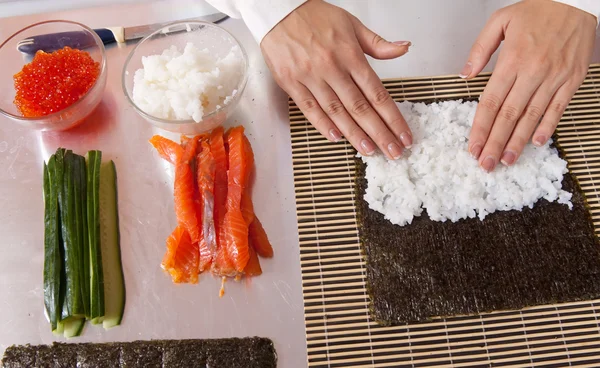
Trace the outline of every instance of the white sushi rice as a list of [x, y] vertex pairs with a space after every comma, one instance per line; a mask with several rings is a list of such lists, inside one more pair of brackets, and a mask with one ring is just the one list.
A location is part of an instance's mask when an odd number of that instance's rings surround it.
[[400, 160], [389, 160], [380, 154], [368, 157], [359, 155], [366, 164], [366, 177], [368, 184], [364, 198], [372, 209], [381, 213], [394, 224], [402, 226], [410, 224], [415, 216], [420, 216], [425, 208], [430, 218], [435, 221], [457, 220], [478, 217], [481, 221], [489, 214], [497, 211], [520, 210], [526, 206], [531, 208], [541, 197], [551, 202], [556, 201], [572, 208], [571, 193], [562, 190], [562, 179], [567, 170], [567, 163], [558, 156], [557, 150], [549, 146], [550, 142], [543, 147], [527, 146], [516, 164], [510, 167], [499, 165], [492, 173], [486, 173], [468, 153], [468, 140], [477, 104], [472, 102], [452, 101], [430, 104], [402, 102], [398, 105], [413, 133], [414, 144]]
[[134, 76], [133, 97], [134, 102], [145, 112], [155, 117], [172, 120], [193, 120], [200, 123], [204, 115], [212, 112], [228, 104], [238, 92], [236, 88], [243, 75], [243, 58], [239, 46], [233, 46], [228, 54], [222, 58], [216, 57], [207, 49], [198, 49], [191, 43], [187, 43], [182, 53], [173, 45], [161, 54], [142, 57], [143, 68], [136, 71]]

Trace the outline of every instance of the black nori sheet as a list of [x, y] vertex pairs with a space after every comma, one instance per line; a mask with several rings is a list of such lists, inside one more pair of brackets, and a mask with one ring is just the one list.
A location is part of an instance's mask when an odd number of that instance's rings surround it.
[[121, 346], [118, 344], [80, 344], [77, 350], [77, 368], [111, 368], [120, 366], [121, 356]]
[[29, 345], [23, 346], [14, 346], [9, 348], [5, 351], [4, 358], [4, 367], [7, 368], [33, 367], [35, 366], [37, 349]]
[[121, 367], [128, 368], [163, 368], [163, 360], [164, 342], [158, 341], [138, 341], [122, 345], [121, 356]]
[[[36, 363], [35, 368], [69, 368], [76, 367], [77, 363], [77, 352], [78, 346], [71, 344], [56, 343], [51, 346], [34, 346], [37, 350]], [[3, 364], [5, 361], [3, 357]]]
[[478, 219], [470, 219], [457, 222], [434, 222], [424, 213], [409, 225], [402, 227], [389, 223], [381, 214], [370, 209], [363, 198], [367, 183], [365, 177], [365, 164], [358, 160], [357, 199], [359, 231], [366, 257], [367, 282], [371, 300], [371, 311], [375, 320], [384, 325], [426, 321], [434, 317], [465, 315], [502, 310], [517, 310], [529, 306], [593, 299], [600, 296], [600, 248], [583, 194], [571, 174], [565, 175], [562, 188], [573, 193], [573, 211], [564, 205], [541, 200], [532, 209], [526, 208], [522, 211], [508, 211], [492, 213], [482, 222]]
[[183, 367], [190, 368], [218, 367], [227, 368], [247, 367], [252, 368], [266, 368], [277, 367], [277, 356], [272, 340], [265, 338], [252, 337], [254, 338], [239, 338], [204, 340], [169, 340], [137, 341], [125, 343], [93, 344], [71, 344], [55, 343], [50, 346], [45, 345], [35, 346], [12, 346], [6, 349], [2, 362], [2, 367], [10, 368], [33, 367], [106, 367], [143, 368], [152, 367], [175, 368]]

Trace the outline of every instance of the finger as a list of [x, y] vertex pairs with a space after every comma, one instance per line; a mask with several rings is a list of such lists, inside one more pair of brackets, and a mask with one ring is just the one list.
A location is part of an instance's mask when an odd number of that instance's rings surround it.
[[332, 142], [338, 142], [342, 137], [341, 133], [330, 119], [325, 113], [313, 95], [305, 86], [300, 83], [296, 83], [292, 86], [287, 86], [286, 91], [295, 102], [305, 116], [322, 135]]
[[479, 101], [473, 123], [469, 139], [469, 151], [475, 159], [479, 159], [489, 135], [497, 115], [506, 97], [513, 86], [517, 75], [513, 72], [504, 71], [500, 62], [496, 70], [492, 75]]
[[374, 153], [376, 146], [363, 130], [356, 123], [349, 114], [337, 95], [324, 80], [319, 83], [311, 84], [307, 86], [314, 94], [322, 109], [329, 118], [354, 147], [363, 155], [370, 155]]
[[517, 122], [541, 81], [537, 82], [526, 77], [521, 77], [517, 79], [499, 111], [494, 122], [488, 138], [481, 154], [479, 161], [480, 166], [488, 172], [493, 171], [496, 166], [513, 131]]
[[404, 148], [401, 143], [382, 120], [356, 85], [350, 75], [340, 75], [329, 82], [331, 86], [340, 99], [350, 115], [388, 158], [395, 159], [399, 158], [402, 154]]
[[549, 103], [552, 96], [556, 92], [556, 87], [552, 88], [549, 84], [545, 83], [540, 86], [534, 94], [519, 120], [511, 136], [501, 157], [501, 161], [504, 165], [509, 166], [513, 165], [519, 158], [524, 148], [531, 138], [534, 131], [540, 122], [540, 120]]
[[364, 59], [364, 66], [351, 70], [351, 76], [362, 93], [397, 139], [398, 138], [404, 147], [411, 148], [413, 141], [412, 134], [407, 124], [398, 107], [377, 75], [369, 65]]
[[570, 80], [559, 88], [552, 98], [539, 125], [536, 130], [533, 136], [533, 144], [537, 146], [543, 146], [553, 134], [569, 103], [573, 96], [576, 92], [580, 84]]
[[391, 59], [399, 57], [407, 53], [411, 44], [409, 41], [403, 41], [389, 42], [366, 27], [355, 17], [351, 16], [351, 18], [355, 33], [363, 52], [377, 59]]
[[467, 62], [461, 71], [459, 77], [469, 79], [478, 75], [488, 63], [491, 57], [498, 48], [504, 38], [504, 32], [505, 18], [500, 11], [492, 15], [479, 35], [472, 47]]

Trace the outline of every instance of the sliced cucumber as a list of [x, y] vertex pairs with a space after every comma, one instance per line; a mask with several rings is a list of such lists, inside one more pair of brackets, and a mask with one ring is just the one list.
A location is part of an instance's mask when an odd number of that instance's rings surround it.
[[63, 159], [63, 176], [62, 197], [59, 193], [59, 202], [61, 215], [62, 231], [65, 253], [66, 295], [67, 310], [69, 316], [83, 316], [84, 312], [82, 300], [80, 273], [82, 263], [78, 233], [76, 213], [77, 203], [75, 196], [76, 176], [76, 160], [71, 150], [67, 150], [64, 154]]
[[100, 182], [99, 189], [100, 207], [99, 211], [100, 219], [100, 233], [102, 257], [102, 263], [104, 274], [105, 312], [103, 323], [103, 327], [106, 329], [116, 326], [120, 324], [123, 316], [125, 304], [125, 286], [121, 258], [118, 212], [117, 179], [115, 166], [113, 161], [101, 163], [100, 172]]
[[62, 266], [60, 272], [60, 299], [59, 303], [62, 305], [61, 320], [67, 318], [71, 315], [70, 310], [70, 303], [68, 294], [67, 296], [68, 282], [66, 275], [66, 266], [65, 261], [66, 257], [65, 242], [64, 238], [66, 230], [63, 221], [65, 215], [62, 209], [66, 204], [65, 192], [64, 191], [64, 159], [65, 149], [58, 148], [54, 156], [55, 161], [54, 166], [55, 177], [57, 185], [57, 196], [59, 207], [59, 212], [60, 216], [58, 220], [60, 225], [60, 232], [59, 236], [60, 240], [59, 245], [60, 256], [62, 261]]
[[58, 321], [57, 324], [57, 328], [52, 331], [54, 335], [59, 336], [64, 336], [64, 322], [60, 321]]
[[45, 215], [44, 252], [44, 269], [43, 273], [44, 277], [44, 300], [47, 316], [50, 322], [52, 330], [56, 330], [58, 321], [61, 319], [62, 305], [60, 302], [60, 285], [62, 261], [60, 250], [60, 234], [59, 209], [57, 192], [58, 188], [55, 176], [55, 166], [56, 160], [53, 155], [48, 161], [48, 165], [44, 164], [43, 184], [44, 192]]
[[78, 268], [81, 299], [83, 313], [88, 319], [90, 316], [90, 266], [89, 249], [87, 231], [87, 211], [86, 200], [87, 196], [86, 185], [87, 180], [86, 173], [86, 165], [85, 158], [79, 155], [73, 154], [73, 165], [74, 209], [75, 217], [74, 221], [77, 237], [77, 247], [79, 263]]
[[71, 338], [75, 337], [80, 336], [83, 330], [85, 323], [85, 318], [81, 317], [72, 317], [62, 322], [64, 323], [64, 331], [63, 333], [65, 338]]
[[102, 153], [99, 151], [90, 151], [87, 155], [87, 215], [89, 255], [89, 272], [90, 294], [91, 309], [90, 318], [93, 324], [98, 324], [102, 322], [105, 312], [103, 271], [102, 262], [102, 255], [100, 243], [99, 201], [100, 179], [100, 169]]

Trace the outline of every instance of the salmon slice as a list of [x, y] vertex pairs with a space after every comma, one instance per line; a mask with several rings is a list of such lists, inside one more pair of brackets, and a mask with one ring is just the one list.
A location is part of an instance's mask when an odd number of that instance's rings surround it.
[[184, 149], [178, 144], [170, 140], [159, 135], [154, 135], [149, 141], [154, 147], [157, 151], [160, 156], [167, 161], [173, 164], [177, 163], [179, 159], [183, 157]]
[[228, 182], [228, 187], [226, 207], [226, 212], [223, 225], [224, 233], [224, 243], [226, 254], [233, 263], [237, 272], [240, 273], [244, 271], [250, 257], [248, 239], [248, 225], [242, 213], [242, 196], [245, 191], [249, 175], [251, 163], [251, 159], [248, 155], [248, 151], [244, 142], [244, 128], [240, 126], [230, 130], [228, 134], [229, 159]]
[[[255, 214], [251, 197], [250, 185], [251, 177], [255, 168], [251, 167], [247, 173], [246, 190], [243, 195], [242, 200], [242, 212], [245, 219], [249, 226], [249, 242], [252, 249], [260, 256], [266, 258], [271, 258], [273, 255], [273, 250], [266, 233], [261, 223]], [[252, 150], [251, 145], [246, 136], [244, 136], [244, 147], [247, 159], [250, 164], [254, 167], [254, 156]]]
[[171, 275], [173, 282], [178, 283], [198, 283], [198, 253], [197, 244], [193, 243], [185, 227], [178, 225], [173, 232], [167, 239], [167, 251], [161, 264], [162, 268]]
[[151, 138], [150, 142], [157, 150], [160, 156], [169, 162], [175, 164], [174, 197], [176, 215], [179, 224], [183, 224], [194, 242], [200, 241], [200, 236], [194, 196], [195, 187], [194, 176], [189, 161], [193, 158], [196, 151], [197, 139], [191, 139], [186, 146], [185, 150], [178, 144], [166, 138], [157, 135]]
[[247, 264], [244, 270], [245, 275], [250, 276], [257, 276], [262, 274], [262, 270], [260, 264], [257, 254], [253, 249], [254, 248], [250, 247], [249, 252], [250, 256]]
[[201, 237], [199, 244], [200, 255], [199, 272], [202, 272], [210, 267], [213, 256], [217, 248], [217, 240], [214, 219], [214, 190], [216, 166], [208, 142], [202, 141], [200, 144], [200, 151], [197, 156], [197, 181], [201, 219], [200, 227]]
[[174, 187], [175, 209], [178, 223], [183, 224], [191, 237], [192, 241], [196, 243], [200, 241], [200, 230], [198, 224], [196, 204], [194, 200], [195, 184], [193, 172], [189, 164], [184, 162], [179, 162], [175, 168], [175, 180]]
[[252, 200], [249, 188], [248, 186], [242, 195], [241, 204], [241, 209], [244, 219], [249, 226], [252, 222], [253, 222], [255, 217]]
[[242, 200], [241, 207], [244, 218], [249, 226], [253, 222], [254, 218], [254, 212], [251, 193], [251, 187], [250, 183], [254, 170], [254, 155], [250, 143], [244, 134], [243, 139], [244, 160], [248, 163], [246, 169], [242, 174], [243, 180], [242, 185], [245, 189], [242, 196]]
[[228, 185], [227, 186], [228, 176], [227, 172], [229, 164], [224, 139], [224, 131], [222, 127], [214, 129], [209, 138], [210, 149], [215, 165], [214, 196], [214, 222], [216, 238], [216, 248], [213, 254], [213, 261], [211, 269], [214, 274], [224, 276], [229, 276], [235, 273], [232, 263], [225, 254], [224, 241], [223, 226], [226, 209], [226, 205]]
[[269, 258], [273, 257], [273, 250], [272, 246], [264, 229], [261, 222], [259, 220], [255, 215], [254, 220], [249, 227], [249, 237], [250, 243], [259, 256], [265, 258]]
[[196, 155], [197, 148], [200, 142], [201, 136], [189, 137], [182, 135], [181, 140], [182, 144], [181, 145], [184, 150], [183, 161], [188, 163], [194, 159]]
[[209, 139], [210, 149], [214, 161], [215, 167], [214, 196], [215, 224], [218, 240], [219, 234], [219, 228], [221, 227], [225, 212], [225, 206], [227, 194], [227, 182], [228, 160], [227, 153], [225, 149], [225, 143], [223, 139], [223, 128], [219, 127], [212, 132]]

